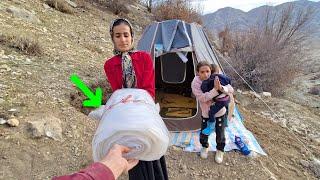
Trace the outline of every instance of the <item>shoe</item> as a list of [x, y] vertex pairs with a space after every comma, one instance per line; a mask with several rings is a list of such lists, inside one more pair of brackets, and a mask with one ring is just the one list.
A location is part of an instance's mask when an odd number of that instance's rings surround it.
[[207, 127], [206, 128], [202, 130], [202, 133], [209, 136], [214, 130], [215, 128], [215, 122], [209, 122], [208, 120], [207, 125]]
[[250, 152], [251, 152], [247, 146], [242, 140], [240, 137], [236, 136], [235, 137], [235, 143], [239, 149], [242, 154], [246, 156], [250, 154]]
[[217, 150], [215, 155], [215, 159], [216, 163], [221, 164], [223, 160], [223, 158], [224, 152], [219, 150]]
[[204, 148], [204, 147], [201, 149], [200, 156], [202, 159], [207, 159], [208, 155], [209, 148]]

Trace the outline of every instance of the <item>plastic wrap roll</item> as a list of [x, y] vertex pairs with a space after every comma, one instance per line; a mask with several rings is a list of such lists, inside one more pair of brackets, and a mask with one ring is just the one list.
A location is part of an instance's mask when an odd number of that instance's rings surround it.
[[159, 113], [159, 107], [155, 104], [153, 99], [145, 90], [128, 88], [115, 91], [105, 105], [90, 113], [89, 116], [100, 120], [99, 124], [92, 142], [93, 156], [94, 161], [100, 161], [114, 144], [118, 144], [126, 146], [133, 150], [124, 156], [128, 158], [133, 158], [141, 160], [150, 161], [158, 159], [165, 154], [169, 145], [169, 141], [170, 135]]

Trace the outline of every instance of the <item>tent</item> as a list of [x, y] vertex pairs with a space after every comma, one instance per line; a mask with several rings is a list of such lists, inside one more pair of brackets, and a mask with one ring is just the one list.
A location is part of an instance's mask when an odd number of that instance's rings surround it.
[[196, 73], [196, 66], [199, 61], [207, 61], [211, 64], [219, 64], [217, 57], [202, 27], [195, 23], [189, 23], [179, 20], [169, 20], [161, 22], [155, 22], [146, 27], [136, 48], [150, 53], [154, 63], [156, 82], [156, 101], [160, 103], [161, 110], [160, 113], [169, 130], [172, 131], [190, 131], [199, 129], [201, 122], [201, 110], [198, 103], [192, 94], [191, 87], [191, 83]]

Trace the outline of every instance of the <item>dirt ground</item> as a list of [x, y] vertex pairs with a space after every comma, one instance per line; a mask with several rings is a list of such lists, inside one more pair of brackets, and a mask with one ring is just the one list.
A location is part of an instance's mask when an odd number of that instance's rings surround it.
[[[85, 115], [90, 109], [80, 109], [79, 103], [82, 99], [69, 80], [70, 74], [75, 73], [88, 84], [92, 87], [102, 86], [106, 96], [110, 95], [108, 85], [105, 79], [103, 70], [104, 58], [112, 56], [112, 45], [108, 33], [109, 22], [116, 17], [108, 12], [102, 11], [91, 5], [76, 8], [76, 13], [72, 15], [62, 13], [52, 9], [46, 9], [41, 0], [30, 0], [26, 1], [12, 0], [1, 0], [0, 5], [0, 34], [7, 35], [25, 36], [39, 40], [39, 44], [43, 49], [43, 56], [28, 56], [4, 44], [0, 44], [0, 117], [6, 120], [14, 117], [21, 123], [16, 127], [11, 127], [6, 124], [0, 126], [0, 179], [49, 179], [54, 176], [70, 173], [85, 167], [92, 162], [91, 142], [97, 123]], [[214, 153], [210, 153], [207, 160], [201, 160], [196, 153], [187, 153], [176, 147], [170, 147], [166, 155], [167, 164], [170, 178], [176, 180], [197, 179], [319, 179], [319, 167], [313, 164], [315, 158], [320, 159], [320, 144], [318, 140], [320, 131], [318, 107], [313, 107], [297, 103], [284, 99], [272, 98], [268, 100], [277, 111], [287, 120], [285, 126], [273, 119], [272, 114], [268, 115], [263, 105], [255, 99], [246, 99], [250, 102], [247, 106], [240, 105], [240, 110], [245, 119], [245, 126], [253, 133], [268, 156], [261, 156], [251, 159], [243, 156], [237, 152], [229, 152], [225, 154], [225, 162], [218, 166], [214, 161]], [[43, 115], [56, 117], [61, 120], [62, 140], [54, 140], [48, 137], [34, 138], [30, 130], [28, 122], [34, 120], [41, 120]], [[41, 23], [32, 23], [13, 16], [5, 9], [11, 6], [28, 9], [40, 19]], [[319, 96], [311, 96], [319, 102]], [[124, 176], [119, 179], [125, 179], [128, 177]]]

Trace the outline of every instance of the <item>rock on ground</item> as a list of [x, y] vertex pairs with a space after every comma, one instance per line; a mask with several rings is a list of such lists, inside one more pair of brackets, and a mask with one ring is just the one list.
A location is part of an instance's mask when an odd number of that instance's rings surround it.
[[311, 169], [315, 174], [317, 178], [320, 178], [320, 160], [316, 159], [312, 159], [314, 160], [310, 163], [310, 167]]
[[19, 126], [19, 120], [15, 118], [11, 118], [7, 121], [7, 125], [8, 124], [13, 127], [15, 127]]
[[0, 118], [0, 119], [0, 125], [2, 125], [6, 123], [8, 122], [5, 120], [6, 119]]
[[51, 138], [55, 140], [62, 140], [62, 135], [61, 120], [53, 116], [49, 116], [41, 115], [42, 116], [38, 116], [32, 117], [32, 120], [28, 122], [33, 137], [39, 137], [46, 136]]
[[270, 92], [262, 92], [262, 96], [265, 97], [271, 97], [272, 96]]
[[65, 0], [65, 2], [67, 2], [71, 7], [76, 8], [77, 8], [77, 4], [74, 2], [70, 0]]
[[16, 17], [20, 18], [29, 22], [35, 23], [39, 23], [41, 22], [39, 18], [37, 17], [36, 16], [36, 15], [31, 12], [27, 10], [22, 8], [22, 9], [12, 6], [11, 6], [7, 8], [7, 12], [11, 13], [12, 14]]

